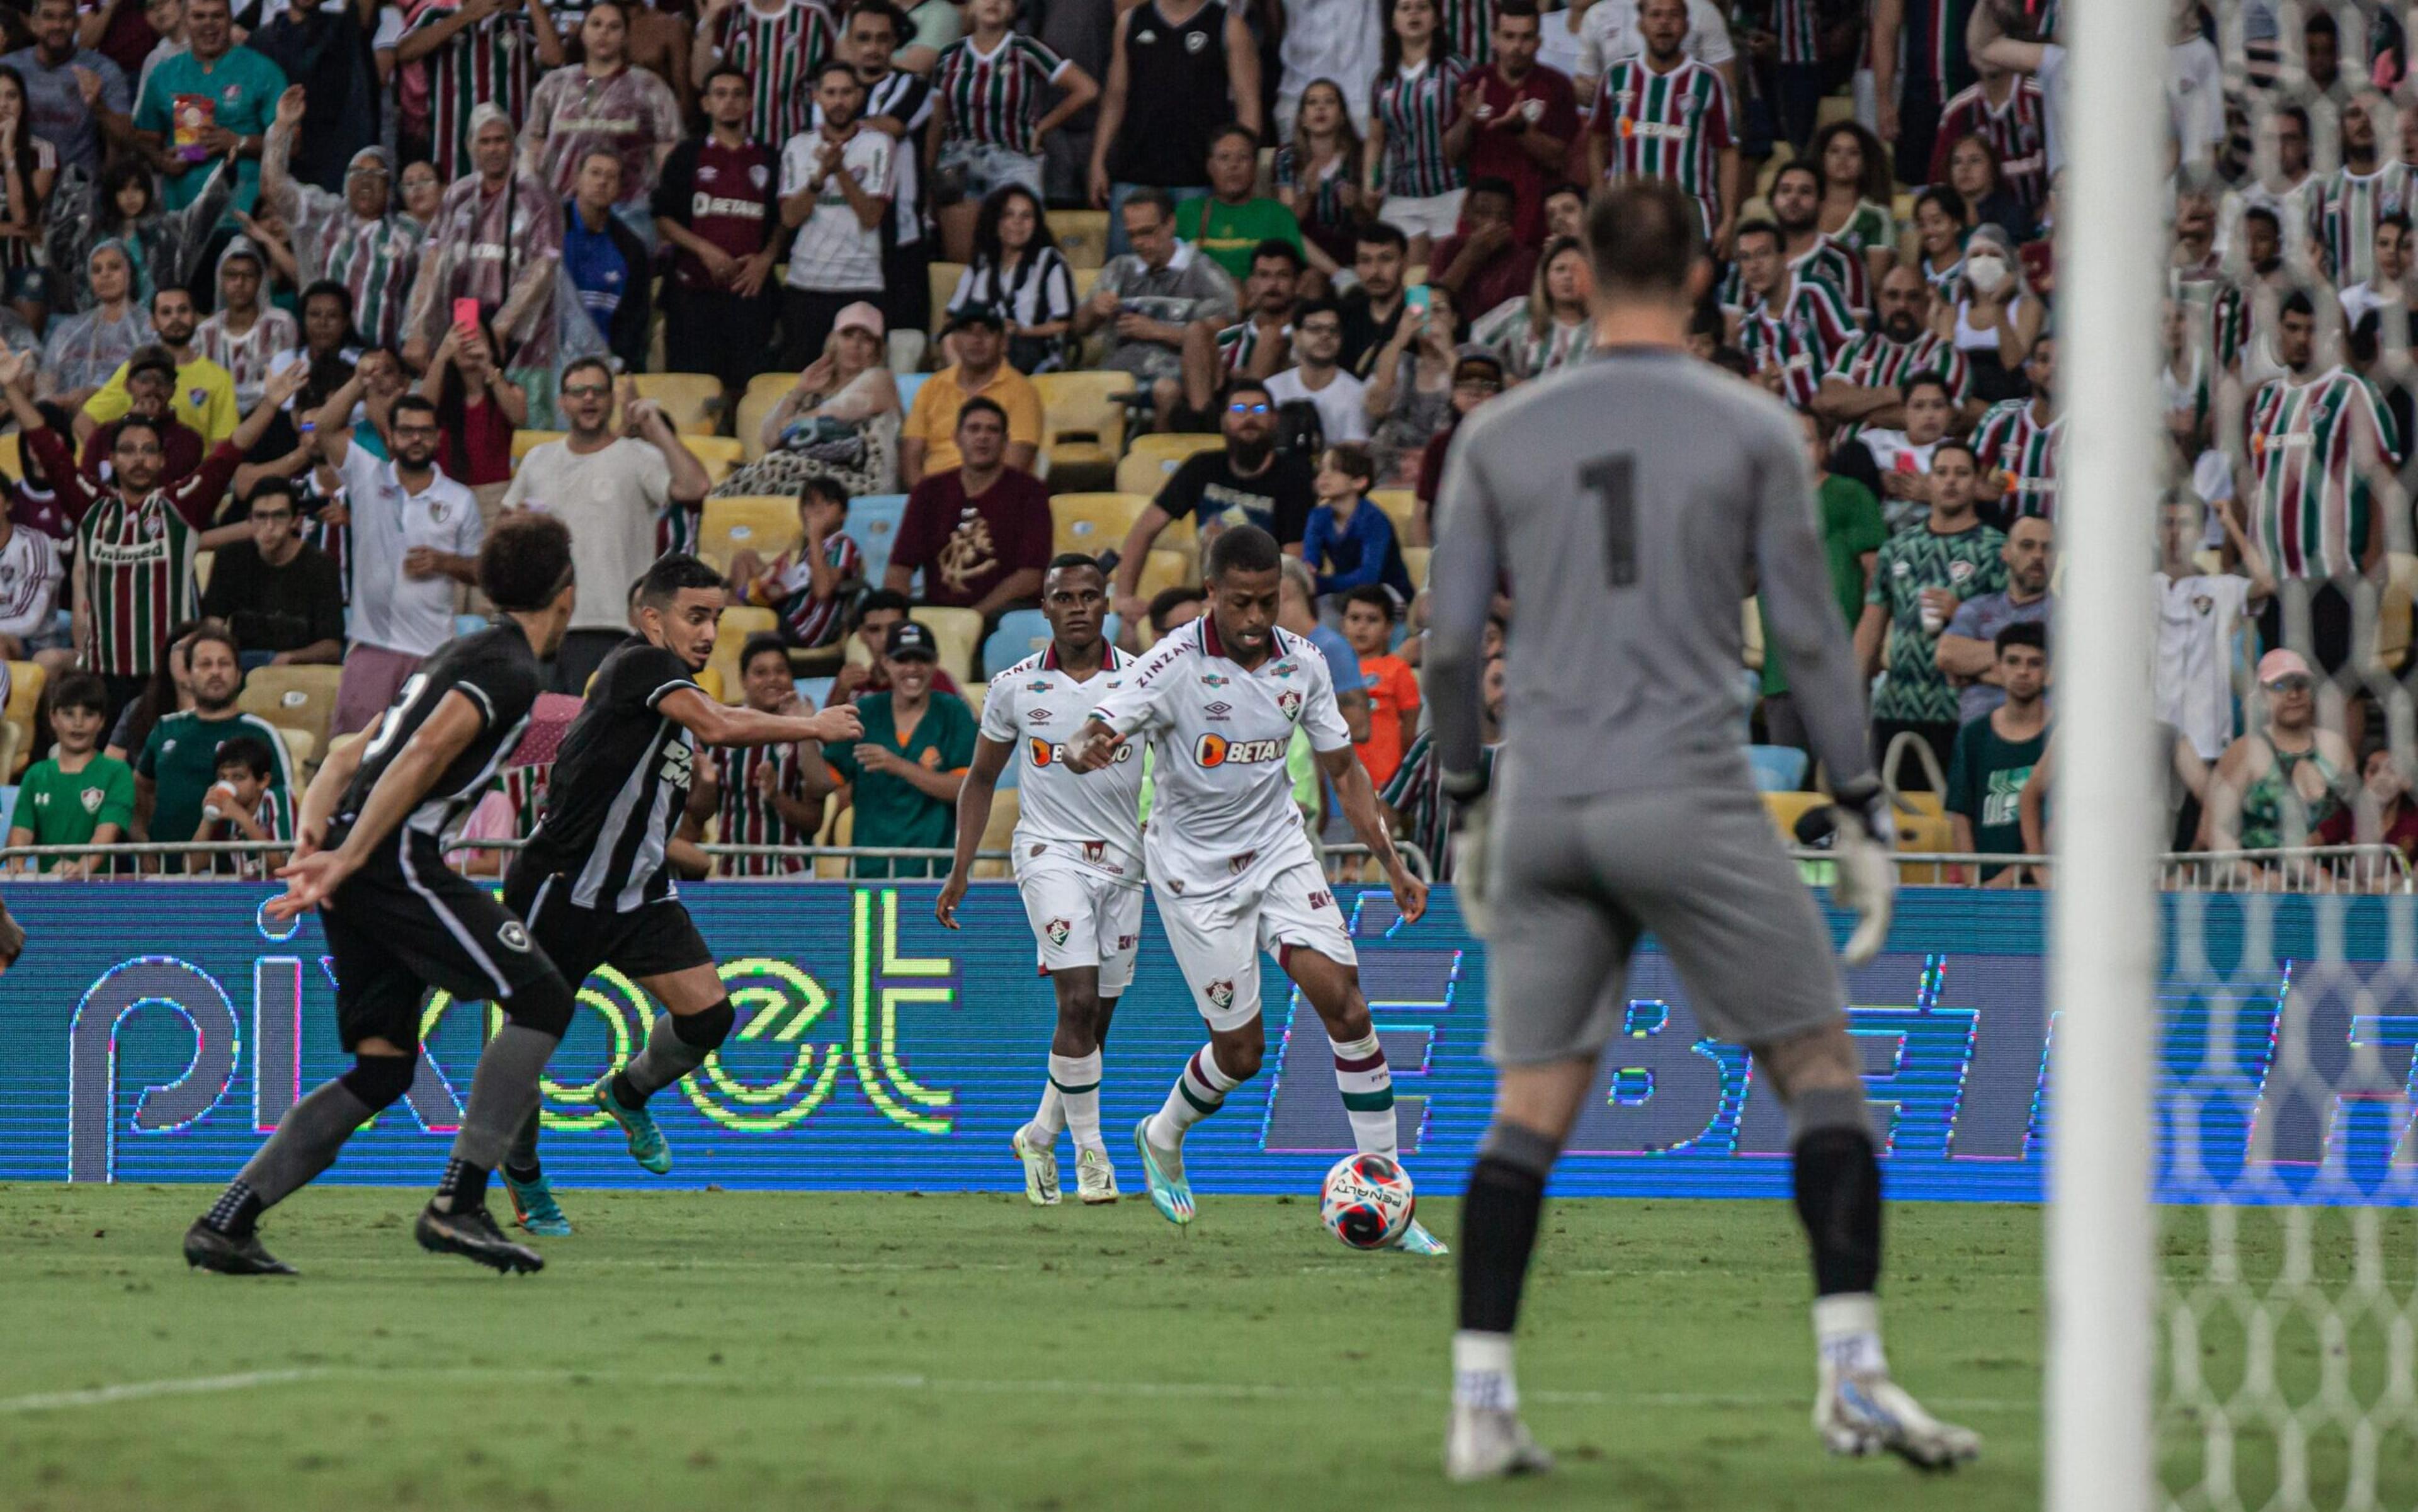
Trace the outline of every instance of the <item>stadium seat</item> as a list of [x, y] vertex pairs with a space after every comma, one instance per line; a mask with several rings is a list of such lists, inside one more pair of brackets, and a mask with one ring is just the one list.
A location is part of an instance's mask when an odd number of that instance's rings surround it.
[[[836, 847], [844, 847], [849, 844], [852, 836], [853, 805], [837, 809], [836, 816], [827, 819], [828, 844]], [[818, 857], [814, 863], [814, 873], [820, 879], [844, 878], [848, 876], [849, 863], [844, 857]], [[835, 794], [826, 804], [827, 816], [831, 811], [831, 804], [836, 802]]]
[[2378, 613], [2376, 660], [2385, 670], [2397, 673], [2408, 660], [2412, 637], [2412, 608], [2413, 588], [2418, 588], [2418, 556], [2398, 552], [2388, 553], [2388, 577], [2381, 593]]
[[280, 727], [305, 731], [314, 738], [314, 744], [324, 746], [328, 741], [342, 677], [342, 666], [332, 664], [261, 665], [247, 675], [237, 707]]
[[1428, 586], [1428, 573], [1432, 552], [1431, 547], [1404, 545], [1400, 548], [1409, 580], [1415, 592], [1422, 590]]
[[863, 551], [865, 579], [875, 588], [880, 587], [904, 513], [908, 496], [903, 494], [864, 496], [850, 501], [846, 530]]
[[1079, 493], [1054, 495], [1049, 501], [1053, 521], [1053, 551], [1060, 553], [1079, 552], [1092, 557], [1120, 545], [1150, 500], [1145, 496], [1118, 493]]
[[1101, 267], [1106, 260], [1106, 245], [1110, 228], [1106, 211], [1084, 209], [1057, 209], [1047, 212], [1046, 221], [1063, 255], [1072, 269], [1092, 269]]
[[[0, 723], [0, 772], [12, 771], [21, 755], [29, 757], [30, 748], [26, 732], [15, 725]], [[12, 814], [19, 788], [14, 786], [0, 786], [0, 795], [6, 795], [7, 805]], [[6, 826], [7, 820], [0, 817], [0, 826]]]
[[[1921, 814], [1909, 816], [1898, 816], [1895, 849], [1901, 853], [1943, 853], [1954, 850], [1954, 833], [1951, 821], [1943, 814]], [[1961, 879], [1955, 875], [1964, 869], [1932, 864], [1911, 866], [1900, 864], [1897, 874], [1901, 884], [1933, 885]], [[1962, 880], [1969, 882], [1979, 881], [1977, 877], [1965, 876]]]
[[298, 784], [306, 784], [315, 770], [321, 739], [309, 730], [287, 725], [277, 725], [277, 730], [286, 749], [288, 763]]
[[689, 450], [706, 467], [711, 478], [717, 482], [744, 459], [744, 448], [740, 439], [704, 434], [683, 435], [682, 439]]
[[487, 628], [492, 621], [484, 615], [465, 613], [454, 616], [454, 633], [457, 637], [475, 634]]
[[1099, 277], [1100, 269], [1095, 267], [1071, 267], [1075, 295], [1079, 304], [1089, 298]]
[[[978, 846], [981, 851], [1007, 851], [1012, 848], [1015, 831], [1020, 812], [1020, 796], [1016, 788], [994, 790], [990, 812]], [[970, 878], [977, 879], [1005, 878], [1010, 875], [1009, 863], [993, 860], [977, 860], [970, 870]]]
[[936, 335], [944, 326], [949, 304], [967, 267], [965, 264], [935, 261], [928, 268], [932, 330]]
[[1124, 400], [1135, 390], [1133, 375], [1122, 372], [1086, 371], [1038, 374], [1032, 381], [1044, 410], [1042, 451], [1045, 473], [1061, 481], [1072, 471], [1096, 472], [1104, 482], [1112, 473], [1125, 448], [1126, 415]]
[[1774, 821], [1783, 844], [1793, 847], [1798, 844], [1796, 835], [1796, 825], [1809, 812], [1830, 804], [1832, 801], [1829, 794], [1801, 791], [1766, 791], [1761, 795], [1763, 803]]
[[1411, 527], [1416, 512], [1416, 499], [1414, 490], [1405, 488], [1384, 488], [1371, 491], [1367, 497], [1383, 511], [1394, 526], [1398, 541], [1407, 544], [1411, 538]]
[[741, 549], [754, 550], [768, 565], [776, 557], [796, 548], [803, 534], [795, 500], [783, 496], [708, 496], [702, 509], [696, 554], [719, 570], [727, 572], [733, 557]]
[[1198, 452], [1220, 449], [1224, 445], [1223, 436], [1213, 434], [1172, 433], [1144, 435], [1134, 438], [1116, 472], [1116, 491], [1155, 498], [1169, 478], [1186, 458]]
[[29, 661], [13, 661], [7, 663], [10, 684], [5, 710], [0, 710], [0, 719], [20, 735], [14, 748], [6, 755], [6, 768], [0, 773], [12, 782], [29, 761], [34, 742], [33, 720], [45, 686], [46, 673], [39, 664]]
[[769, 395], [775, 399], [794, 386], [797, 374], [776, 370], [758, 374], [750, 379], [742, 398], [754, 397], [760, 394]]
[[688, 373], [649, 373], [633, 375], [638, 397], [657, 403], [682, 435], [712, 435], [717, 430], [725, 402], [721, 380], [710, 374]]
[[568, 433], [561, 431], [516, 430], [513, 434], [511, 449], [513, 463], [518, 464], [537, 446], [550, 442], [564, 439]]
[[810, 710], [820, 710], [828, 698], [835, 680], [831, 676], [794, 679], [793, 686], [801, 701]]
[[[723, 698], [724, 682], [721, 666], [711, 664], [699, 672], [696, 680], [701, 689], [716, 702], [736, 702]], [[594, 681], [591, 676], [590, 687]]]
[[910, 617], [930, 630], [938, 643], [939, 664], [961, 688], [970, 690], [974, 684], [973, 661], [982, 633], [983, 618], [969, 608], [916, 607]]
[[740, 686], [740, 652], [749, 635], [771, 632], [777, 628], [777, 619], [771, 610], [753, 606], [734, 606], [724, 610], [718, 622], [716, 640], [706, 670], [717, 674], [719, 686], [712, 690], [719, 702], [735, 702]]
[[0, 473], [13, 481], [22, 481], [23, 466], [21, 451], [20, 433], [11, 431], [4, 435], [0, 435]]
[[911, 412], [916, 396], [930, 374], [920, 373], [894, 374], [894, 382], [899, 397], [900, 410], [902, 417]]
[[1807, 753], [1793, 746], [1752, 745], [1747, 748], [1758, 789], [1765, 792], [1791, 792], [1800, 788], [1809, 764]]
[[738, 405], [734, 420], [735, 440], [739, 443], [742, 461], [752, 462], [761, 457], [767, 450], [760, 439], [763, 421], [778, 405], [790, 385], [786, 381], [769, 389], [751, 389]]
[[983, 664], [987, 677], [993, 677], [1040, 649], [1048, 643], [1050, 633], [1047, 619], [1039, 610], [1024, 609], [1010, 612], [1002, 618], [998, 626], [983, 643]]
[[214, 567], [215, 550], [196, 551], [192, 569], [195, 588], [203, 593], [207, 592]]

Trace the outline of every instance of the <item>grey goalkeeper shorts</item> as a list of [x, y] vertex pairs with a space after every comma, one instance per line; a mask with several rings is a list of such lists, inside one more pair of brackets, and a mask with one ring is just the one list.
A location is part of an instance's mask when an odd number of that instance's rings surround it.
[[1641, 936], [1650, 932], [1674, 965], [1698, 1020], [1719, 1038], [1747, 1045], [1773, 1044], [1844, 1019], [1845, 1000], [1828, 929], [1760, 802], [1752, 790], [1703, 789], [1520, 802], [1497, 808], [1492, 837], [1488, 1057], [1499, 1065], [1537, 1064], [1597, 1054], [1624, 1022], [1628, 961]]

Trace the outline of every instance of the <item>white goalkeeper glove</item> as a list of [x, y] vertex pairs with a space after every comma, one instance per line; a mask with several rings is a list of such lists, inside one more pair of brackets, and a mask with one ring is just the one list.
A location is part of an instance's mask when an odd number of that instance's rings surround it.
[[1887, 939], [1891, 922], [1896, 877], [1894, 862], [1895, 830], [1890, 798], [1875, 781], [1836, 795], [1837, 825], [1832, 848], [1837, 875], [1833, 889], [1834, 903], [1858, 914], [1858, 924], [1841, 952], [1844, 963], [1858, 968], [1876, 955]]
[[1463, 921], [1475, 936], [1482, 939], [1490, 933], [1491, 916], [1487, 859], [1491, 832], [1491, 797], [1486, 775], [1482, 772], [1443, 774], [1442, 785], [1453, 806], [1455, 822], [1449, 841], [1455, 894]]

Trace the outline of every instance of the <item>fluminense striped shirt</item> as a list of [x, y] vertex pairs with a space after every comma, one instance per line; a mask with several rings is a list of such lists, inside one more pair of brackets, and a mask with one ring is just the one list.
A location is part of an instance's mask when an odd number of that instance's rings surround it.
[[1699, 203], [1707, 233], [1721, 221], [1719, 153], [1735, 145], [1727, 83], [1717, 70], [1690, 57], [1667, 73], [1656, 73], [1642, 56], [1619, 60], [1605, 71], [1588, 129], [1607, 139], [1605, 178], [1608, 183], [1634, 176], [1669, 179]]
[[[749, 588], [751, 602], [772, 609], [781, 618], [785, 638], [792, 646], [812, 650], [837, 639], [848, 595], [836, 592], [825, 599], [815, 598], [811, 569], [793, 553]], [[865, 576], [862, 550], [845, 532], [835, 532], [824, 539], [823, 559], [844, 584]]]
[[2385, 164], [2369, 174], [2358, 176], [2346, 167], [2327, 176], [2311, 200], [2313, 238], [2327, 280], [2337, 286], [2367, 281], [2374, 274], [2374, 233], [2378, 222], [2388, 214], [2407, 214], [2418, 206], [2418, 170], [2397, 161]]
[[228, 332], [223, 310], [203, 320], [194, 336], [194, 347], [202, 356], [227, 369], [233, 382], [238, 409], [248, 412], [258, 401], [273, 359], [300, 345], [299, 328], [293, 314], [271, 304], [261, 307], [252, 327], [239, 336]]
[[1759, 374], [1777, 368], [1782, 377], [1782, 396], [1800, 411], [1810, 408], [1825, 368], [1804, 330], [1795, 321], [1773, 314], [1760, 300], [1741, 314], [1738, 344]]
[[[1899, 343], [1874, 329], [1856, 334], [1836, 353], [1824, 377], [1840, 379], [1860, 388], [1896, 389], [1909, 377], [1927, 372], [1939, 374], [1949, 385], [1953, 405], [1960, 406], [1970, 397], [1970, 371], [1966, 356], [1951, 342], [1927, 331], [1911, 342]], [[1839, 443], [1854, 439], [1865, 428], [1862, 421], [1843, 426], [1836, 438]]]
[[1974, 450], [1982, 473], [2004, 473], [2003, 509], [2007, 517], [2035, 516], [2055, 519], [2058, 451], [2062, 439], [2062, 415], [2043, 425], [2037, 419], [2033, 400], [2016, 398], [1991, 407], [1974, 432]]
[[2339, 366], [2299, 383], [2275, 378], [2261, 388], [2251, 406], [2247, 434], [2256, 486], [2251, 512], [2251, 527], [2279, 578], [2343, 580], [2359, 573], [2374, 527], [2371, 470], [2387, 477], [2399, 459], [2399, 444], [2390, 414], [2367, 381]]
[[1859, 322], [1841, 293], [1832, 285], [1818, 279], [1792, 279], [1779, 312], [1798, 331], [1815, 361], [1815, 382], [1828, 371], [1840, 350], [1861, 330]]
[[1940, 99], [1956, 93], [1973, 81], [1974, 72], [1967, 46], [1967, 23], [1975, 0], [1905, 0], [1901, 35], [1902, 81], [1929, 83], [1936, 88], [1931, 98]]
[[1779, 52], [1778, 61], [1783, 65], [1808, 65], [1820, 63], [1819, 11], [1818, 0], [1773, 0], [1772, 27], [1777, 36]]
[[196, 471], [130, 504], [117, 489], [95, 482], [78, 470], [70, 447], [56, 433], [44, 426], [25, 434], [23, 443], [56, 488], [60, 504], [76, 523], [77, 555], [84, 572], [84, 591], [91, 613], [83, 666], [108, 676], [143, 677], [153, 672], [170, 626], [194, 616], [199, 597], [191, 573], [198, 532], [226, 492], [242, 454], [225, 443], [211, 450]]
[[1919, 257], [1917, 264], [1936, 298], [1952, 304], [1961, 295], [1965, 266], [1964, 259], [1961, 255], [1945, 269], [1935, 269], [1927, 256]]
[[[1216, 337], [1223, 372], [1230, 374], [1241, 374], [1246, 372], [1256, 356], [1264, 337], [1258, 320], [1247, 317], [1237, 323], [1221, 328]], [[1278, 327], [1278, 338], [1289, 343], [1293, 328], [1288, 324]]]
[[[532, 23], [526, 13], [506, 10], [464, 27], [425, 59], [432, 158], [441, 176], [449, 181], [472, 172], [469, 116], [478, 105], [492, 102], [503, 110], [515, 128], [525, 120], [539, 68]], [[406, 34], [445, 22], [458, 8], [459, 0], [430, 0], [406, 23]]]
[[1416, 199], [1447, 193], [1464, 185], [1463, 168], [1446, 152], [1445, 136], [1457, 116], [1459, 94], [1468, 79], [1469, 68], [1460, 60], [1448, 56], [1400, 70], [1393, 78], [1380, 80], [1372, 95], [1371, 113], [1384, 124], [1385, 136], [1381, 185], [1388, 197]]
[[[1818, 234], [1812, 248], [1788, 261], [1788, 271], [1795, 282], [1820, 281], [1836, 290], [1849, 309], [1860, 317], [1871, 313], [1871, 287], [1868, 268], [1859, 250], [1835, 236]], [[1734, 258], [1719, 291], [1719, 301], [1728, 308], [1743, 309], [1750, 300], [1744, 290], [1741, 268]]]
[[933, 88], [946, 103], [949, 116], [945, 142], [1001, 146], [1027, 157], [1037, 152], [1033, 131], [1053, 83], [1069, 64], [1034, 38], [1008, 32], [987, 55], [977, 50], [972, 36], [962, 38], [941, 52], [932, 75]]
[[[797, 800], [803, 797], [803, 776], [794, 743], [762, 747], [717, 748], [713, 754], [717, 787], [718, 845], [808, 847], [816, 837], [789, 823], [758, 787], [759, 771], [771, 766], [781, 793]], [[719, 857], [721, 875], [735, 877], [763, 877], [797, 873], [806, 868], [804, 857], [748, 855]]]
[[297, 184], [300, 205], [295, 220], [296, 250], [307, 283], [324, 279], [342, 283], [353, 297], [355, 328], [375, 344], [393, 344], [398, 341], [425, 230], [410, 216], [397, 212], [366, 221], [356, 218], [343, 197], [313, 186]]
[[752, 140], [781, 145], [811, 126], [815, 72], [832, 52], [835, 29], [828, 10], [812, 0], [790, 0], [770, 14], [760, 13], [751, 0], [739, 0], [724, 16], [721, 45], [724, 62], [747, 72], [754, 85], [754, 98], [746, 130]]
[[1988, 142], [1998, 159], [2000, 182], [2029, 209], [2037, 210], [2046, 199], [2045, 100], [2036, 81], [2028, 75], [2017, 75], [2003, 105], [1994, 106], [1979, 82], [1958, 93], [1944, 107], [1936, 140], [1932, 175], [1934, 181], [1945, 183], [1948, 154], [1955, 142], [1967, 135], [1979, 134]]
[[1436, 35], [1448, 54], [1468, 64], [1473, 70], [1491, 62], [1491, 31], [1493, 8], [1492, 0], [1439, 0], [1439, 27]]

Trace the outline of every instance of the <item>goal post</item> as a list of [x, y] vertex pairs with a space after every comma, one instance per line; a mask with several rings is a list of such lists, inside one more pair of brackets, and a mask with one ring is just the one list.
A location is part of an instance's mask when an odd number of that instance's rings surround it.
[[2159, 69], [2167, 42], [2169, 0], [2094, 0], [2064, 7], [2069, 74], [2058, 132], [2065, 154], [2057, 239], [2058, 370], [2066, 423], [2056, 511], [2065, 573], [2055, 615], [2055, 644], [2082, 650], [2059, 660], [2051, 995], [2054, 1067], [2046, 1237], [2045, 1504], [2050, 1512], [2149, 1512], [2155, 1503], [2152, 1055], [2160, 939], [2153, 817], [2166, 811], [2156, 785], [2150, 698], [2155, 618], [2149, 575], [2155, 502], [2165, 482], [2156, 371], [2165, 253], [2166, 106]]

